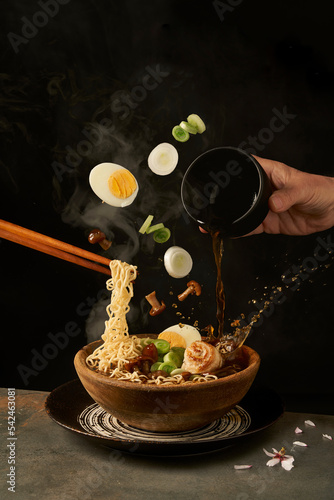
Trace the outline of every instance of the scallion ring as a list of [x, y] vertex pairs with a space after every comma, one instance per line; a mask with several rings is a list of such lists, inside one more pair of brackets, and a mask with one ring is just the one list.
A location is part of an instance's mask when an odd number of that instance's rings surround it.
[[146, 234], [154, 233], [156, 231], [160, 230], [164, 228], [164, 224], [163, 223], [160, 223], [156, 224], [152, 226], [151, 226], [146, 230]]
[[180, 247], [176, 246], [172, 246], [165, 252], [164, 259], [164, 265], [169, 275], [174, 278], [182, 278], [188, 275], [192, 269], [193, 263], [192, 259], [189, 253], [184, 249]]
[[198, 130], [197, 127], [194, 126], [189, 123], [190, 122], [185, 121], [181, 121], [180, 125], [184, 130], [190, 134], [194, 134], [193, 135], [197, 134]]
[[190, 114], [187, 119], [188, 123], [197, 129], [198, 133], [202, 134], [206, 129], [205, 123], [203, 121], [197, 114]]
[[165, 227], [162, 228], [154, 232], [153, 237], [154, 241], [158, 243], [164, 243], [170, 239], [171, 233], [169, 229]]
[[189, 137], [190, 137], [189, 133], [185, 130], [179, 125], [175, 126], [174, 126], [172, 130], [172, 134], [175, 139], [180, 142], [184, 142], [188, 141]]
[[178, 161], [178, 153], [176, 149], [172, 144], [166, 143], [161, 143], [154, 148], [149, 155], [148, 160], [148, 165], [152, 172], [156, 174], [161, 176], [168, 175], [173, 172], [177, 165]]

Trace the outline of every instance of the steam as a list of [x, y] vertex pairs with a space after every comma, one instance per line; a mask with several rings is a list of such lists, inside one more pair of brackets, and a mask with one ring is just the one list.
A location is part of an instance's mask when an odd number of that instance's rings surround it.
[[103, 333], [105, 329], [105, 322], [107, 319], [106, 306], [110, 303], [110, 299], [101, 299], [96, 303], [94, 304], [92, 308], [86, 321], [86, 332], [87, 342], [90, 343], [97, 340], [100, 340]]
[[[134, 222], [130, 213], [126, 213], [119, 208], [114, 208], [102, 203], [96, 203], [96, 201], [88, 201], [87, 206], [82, 206], [85, 199], [77, 188], [63, 214], [62, 219], [65, 223], [75, 227], [80, 227], [88, 229], [98, 228], [104, 232], [107, 238], [113, 242], [110, 250], [107, 256], [112, 259], [116, 259], [131, 263], [138, 252], [140, 247], [138, 230], [134, 226]], [[115, 240], [115, 234], [123, 234], [124, 242], [117, 243]]]
[[[90, 137], [91, 142], [86, 155], [64, 179], [65, 184], [59, 183], [56, 192], [62, 197], [61, 210], [62, 221], [66, 224], [83, 230], [83, 246], [85, 246], [89, 232], [94, 228], [101, 229], [112, 242], [110, 249], [103, 254], [109, 258], [133, 263], [140, 251], [153, 256], [156, 244], [153, 239], [141, 235], [138, 230], [148, 214], [154, 214], [154, 223], [163, 222], [168, 228], [176, 222], [183, 210], [180, 198], [180, 188], [182, 177], [181, 171], [177, 170], [169, 176], [164, 177], [153, 174], [147, 166], [148, 155], [155, 145], [144, 128], [139, 128], [134, 138], [120, 130], [115, 131], [113, 126], [108, 122], [102, 120], [85, 127], [86, 137]], [[136, 178], [139, 185], [139, 192], [132, 205], [122, 208], [113, 207], [101, 201], [92, 191], [88, 182], [89, 172], [95, 165], [105, 161], [116, 163], [130, 170]], [[106, 309], [111, 297], [99, 299], [92, 309], [86, 323], [86, 334], [89, 342], [99, 339], [104, 331], [104, 324], [107, 318]], [[132, 302], [127, 318], [131, 330], [131, 325], [137, 322], [141, 326], [147, 322], [144, 312], [145, 298], [141, 301], [138, 305]], [[72, 148], [72, 159], [76, 158], [76, 154], [85, 150], [80, 142]], [[66, 189], [70, 189], [69, 200], [64, 199]]]
[[[115, 132], [113, 126], [95, 122], [88, 128], [84, 128], [93, 142], [85, 159], [77, 164], [71, 176], [74, 181], [73, 193], [62, 209], [62, 219], [65, 224], [86, 230], [90, 230], [96, 227], [104, 232], [113, 242], [110, 252], [110, 258], [118, 259], [131, 263], [140, 250], [140, 243], [138, 230], [141, 224], [150, 213], [160, 218], [154, 221], [166, 223], [179, 217], [182, 211], [180, 196], [180, 187], [182, 175], [179, 170], [169, 179], [154, 175], [147, 166], [147, 158], [152, 148], [152, 142], [145, 137], [145, 129], [139, 128], [139, 137], [126, 137], [122, 131]], [[130, 170], [136, 178], [139, 185], [139, 191], [136, 199], [132, 205], [122, 208], [117, 208], [101, 202], [93, 193], [88, 182], [89, 171], [97, 164], [106, 161], [116, 163]], [[76, 149], [76, 155], [83, 150], [83, 145], [78, 143]], [[76, 158], [73, 152], [71, 158]]]

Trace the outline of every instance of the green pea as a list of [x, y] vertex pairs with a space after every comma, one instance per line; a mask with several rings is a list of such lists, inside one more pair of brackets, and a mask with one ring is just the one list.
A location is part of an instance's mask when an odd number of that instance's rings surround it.
[[162, 356], [166, 354], [170, 351], [170, 346], [169, 342], [163, 339], [152, 339], [152, 341], [155, 345], [157, 349], [159, 357], [161, 354]]

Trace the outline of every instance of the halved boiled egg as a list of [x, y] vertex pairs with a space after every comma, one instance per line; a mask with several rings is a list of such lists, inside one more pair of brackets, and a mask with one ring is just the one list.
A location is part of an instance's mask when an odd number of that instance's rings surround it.
[[[159, 334], [158, 338], [164, 338], [165, 331], [166, 332], [172, 332], [182, 337], [185, 341], [185, 347], [187, 347], [196, 341], [201, 341], [202, 337], [199, 331], [194, 327], [190, 325], [180, 323], [172, 326], [168, 328]], [[172, 338], [171, 334], [170, 337]]]
[[137, 181], [131, 172], [118, 164], [106, 162], [96, 165], [91, 171], [89, 177], [89, 182], [92, 189], [97, 196], [104, 202], [115, 207], [124, 207], [130, 205], [136, 197], [139, 189]]
[[169, 342], [171, 348], [174, 347], [180, 347], [185, 349], [187, 347], [185, 338], [178, 333], [175, 332], [170, 330], [166, 330], [162, 332], [161, 332], [158, 337], [160, 339], [167, 340], [165, 341]]

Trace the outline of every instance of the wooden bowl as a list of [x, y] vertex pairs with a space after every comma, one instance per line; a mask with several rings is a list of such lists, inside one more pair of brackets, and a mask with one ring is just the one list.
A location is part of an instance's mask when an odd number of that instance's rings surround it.
[[[101, 342], [97, 341], [82, 348], [75, 356], [74, 363], [77, 373], [83, 385], [92, 398], [106, 411], [123, 422], [140, 429], [159, 432], [169, 432], [186, 431], [203, 426], [221, 417], [235, 406], [244, 397], [251, 386], [259, 368], [260, 360], [259, 354], [249, 347], [242, 345], [246, 368], [235, 374], [213, 381], [201, 383], [161, 386], [141, 384], [114, 379], [94, 371], [87, 366], [86, 359]], [[147, 337], [152, 335], [140, 335]]]

